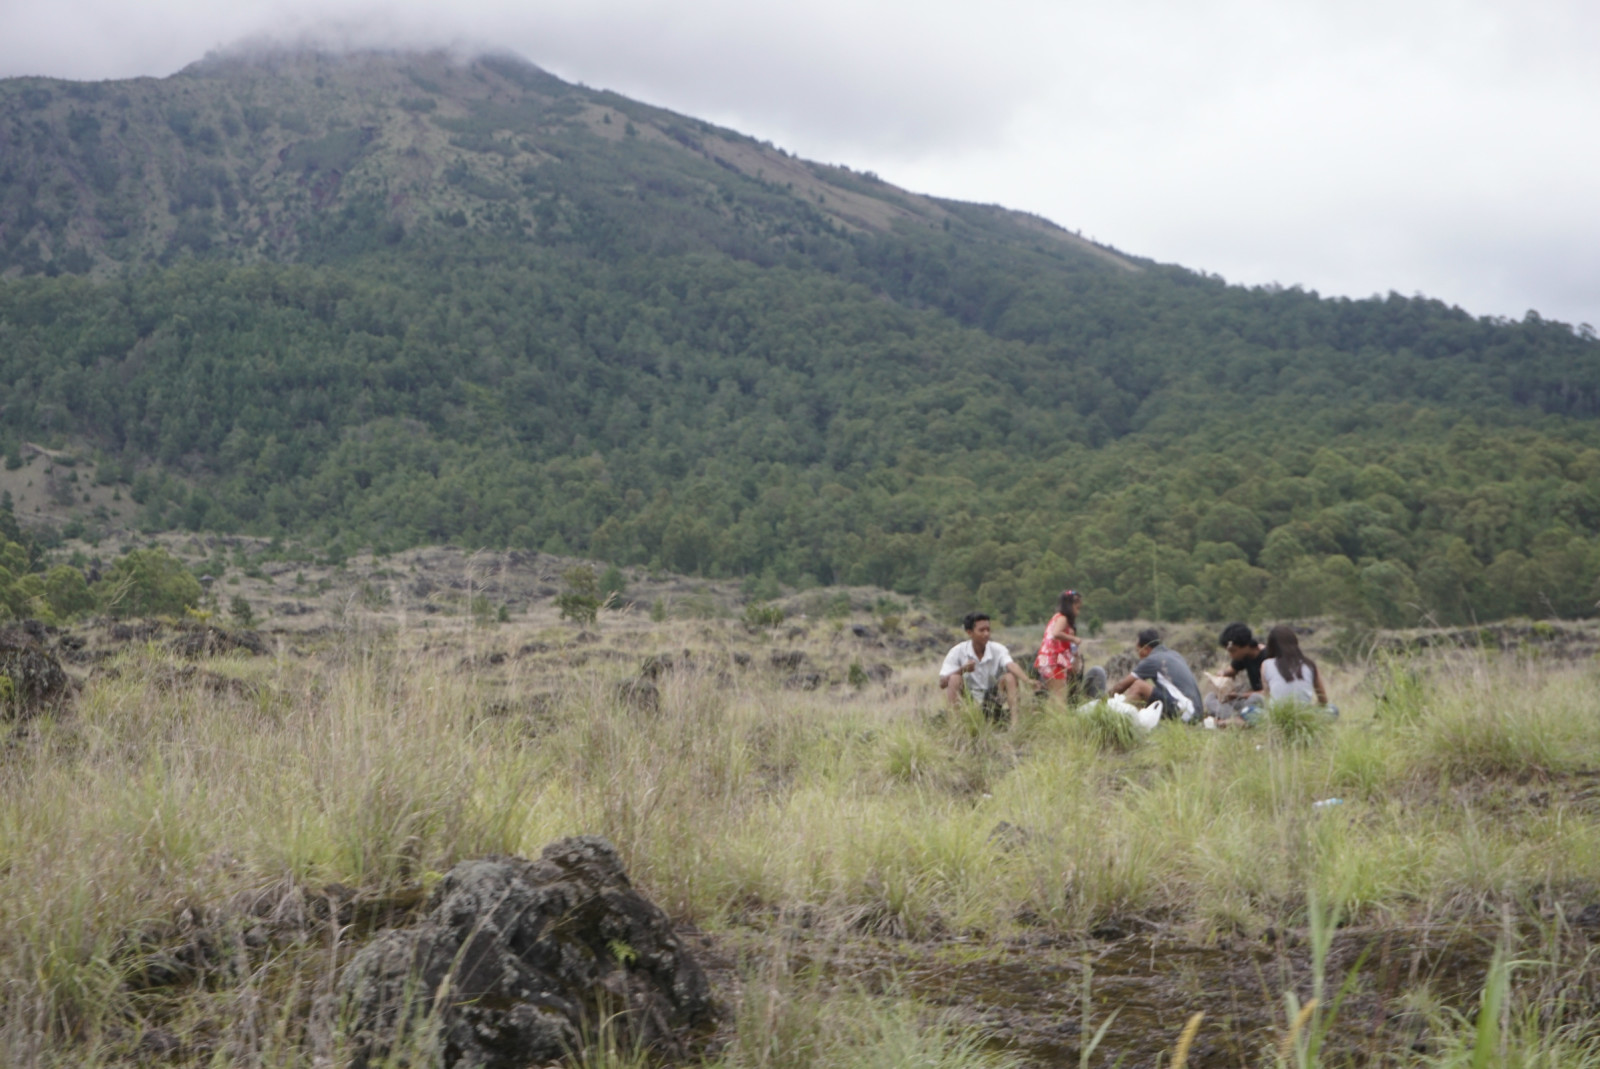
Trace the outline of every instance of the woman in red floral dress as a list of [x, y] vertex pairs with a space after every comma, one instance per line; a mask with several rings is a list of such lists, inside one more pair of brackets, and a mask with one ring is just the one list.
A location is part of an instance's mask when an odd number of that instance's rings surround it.
[[1057, 611], [1047, 623], [1035, 662], [1038, 676], [1052, 695], [1062, 694], [1075, 684], [1083, 672], [1076, 628], [1076, 621], [1082, 598], [1074, 589], [1061, 592]]
[[1077, 699], [1094, 699], [1104, 695], [1106, 676], [1102, 667], [1086, 668], [1082, 658], [1076, 627], [1076, 622], [1083, 598], [1074, 590], [1068, 589], [1061, 592], [1057, 611], [1047, 623], [1035, 663], [1038, 676], [1051, 695], [1065, 695]]

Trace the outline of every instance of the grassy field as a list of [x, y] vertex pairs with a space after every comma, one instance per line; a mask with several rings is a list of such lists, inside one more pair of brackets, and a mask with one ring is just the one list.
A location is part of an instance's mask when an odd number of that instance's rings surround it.
[[[1170, 1063], [1190, 1014], [1206, 1012], [1184, 1055], [1194, 1065], [1343, 1063], [1586, 1065], [1600, 1061], [1600, 975], [1588, 952], [1600, 915], [1600, 736], [1594, 662], [1460, 649], [1328, 668], [1340, 721], [1281, 712], [1255, 731], [1212, 732], [1165, 724], [1148, 737], [1042, 702], [1011, 732], [938, 704], [934, 653], [821, 619], [756, 631], [730, 620], [652, 621], [607, 613], [594, 636], [544, 618], [476, 628], [467, 617], [404, 627], [356, 613], [321, 631], [276, 637], [276, 656], [181, 662], [157, 640], [112, 648], [89, 670], [73, 711], [11, 728], [0, 765], [0, 1064], [339, 1066], [343, 1047], [330, 997], [338, 967], [376, 926], [402, 922], [454, 861], [487, 854], [532, 854], [563, 834], [602, 833], [617, 845], [636, 884], [702, 941], [729, 1020], [705, 1059], [726, 1067]], [[641, 663], [661, 651], [650, 689], [639, 684]], [[880, 662], [893, 673], [875, 681], [859, 668]]]

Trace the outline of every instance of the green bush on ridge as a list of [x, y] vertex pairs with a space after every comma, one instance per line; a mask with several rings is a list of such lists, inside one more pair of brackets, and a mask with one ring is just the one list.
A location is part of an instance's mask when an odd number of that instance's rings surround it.
[[111, 617], [166, 615], [181, 616], [185, 610], [199, 605], [203, 592], [199, 582], [182, 563], [161, 548], [133, 549], [110, 564], [100, 581], [97, 597], [100, 608]]

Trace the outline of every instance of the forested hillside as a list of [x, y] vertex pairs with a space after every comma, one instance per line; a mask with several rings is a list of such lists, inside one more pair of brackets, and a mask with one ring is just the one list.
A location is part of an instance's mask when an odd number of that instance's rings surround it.
[[746, 138], [495, 58], [455, 66], [438, 55], [214, 59], [166, 80], [82, 85], [24, 79], [0, 84], [0, 438], [14, 462], [24, 440], [91, 447], [139, 504], [141, 524], [293, 535], [341, 552], [438, 542], [534, 548], [748, 579], [755, 593], [806, 582], [871, 583], [1016, 617], [1035, 615], [1069, 582], [1101, 616], [1221, 617], [1339, 612], [1389, 624], [1593, 612], [1600, 593], [1600, 343], [1557, 322], [1481, 320], [1427, 299], [1328, 300], [1296, 290], [1252, 290], [1100, 248], [1030, 216], [911, 195], [864, 175], [806, 163]]

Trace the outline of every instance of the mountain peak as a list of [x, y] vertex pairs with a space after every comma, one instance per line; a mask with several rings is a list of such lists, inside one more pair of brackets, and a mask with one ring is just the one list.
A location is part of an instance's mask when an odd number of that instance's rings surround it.
[[250, 42], [209, 55], [169, 78], [86, 84], [29, 79], [0, 84], [0, 273], [106, 271], [188, 255], [239, 260], [325, 258], [464, 229], [516, 240], [605, 245], [605, 255], [660, 248], [741, 250], [740, 255], [776, 258], [812, 239], [911, 226], [956, 231], [1001, 227], [1009, 239], [1042, 240], [1129, 270], [1139, 265], [1032, 216], [952, 204], [899, 189], [870, 175], [804, 161], [754, 138], [611, 93], [572, 85], [512, 53], [329, 48]]

